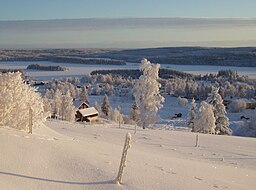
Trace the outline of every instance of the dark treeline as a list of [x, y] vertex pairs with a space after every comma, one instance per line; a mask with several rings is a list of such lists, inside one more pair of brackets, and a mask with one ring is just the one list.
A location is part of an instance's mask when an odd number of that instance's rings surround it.
[[52, 71], [63, 71], [68, 70], [68, 68], [61, 66], [46, 66], [38, 64], [30, 64], [32, 65], [28, 65], [27, 68], [27, 69], [36, 70]]
[[0, 73], [4, 73], [13, 72], [19, 72], [23, 74], [24, 76], [25, 72], [23, 70], [19, 69], [0, 69]]
[[[99, 70], [93, 71], [92, 70], [91, 75], [95, 75], [99, 74], [103, 75], [110, 74], [113, 76], [120, 76], [124, 78], [138, 79], [142, 74], [142, 72], [138, 69], [133, 69], [129, 70], [124, 69], [120, 70]], [[180, 71], [168, 69], [160, 69], [159, 73], [159, 77], [164, 79], [177, 78], [183, 78], [194, 79], [196, 76], [192, 74], [187, 73]]]

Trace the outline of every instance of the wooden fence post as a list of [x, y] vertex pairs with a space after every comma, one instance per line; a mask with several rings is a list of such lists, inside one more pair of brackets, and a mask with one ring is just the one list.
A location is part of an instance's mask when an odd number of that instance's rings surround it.
[[127, 132], [126, 137], [123, 150], [121, 159], [120, 163], [119, 170], [118, 174], [115, 180], [115, 183], [120, 184], [122, 183], [122, 179], [123, 171], [124, 167], [126, 167], [126, 161], [128, 149], [131, 147], [131, 135], [132, 134], [128, 133]]
[[32, 134], [32, 124], [33, 126], [32, 117], [32, 110], [30, 106], [29, 109], [29, 132], [27, 133]]
[[195, 147], [199, 147], [199, 135], [197, 133], [196, 138], [196, 143]]

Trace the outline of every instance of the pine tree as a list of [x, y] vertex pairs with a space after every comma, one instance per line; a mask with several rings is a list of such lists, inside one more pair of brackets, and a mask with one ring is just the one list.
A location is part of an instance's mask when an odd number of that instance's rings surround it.
[[212, 105], [211, 105], [204, 101], [203, 102], [202, 100], [201, 105], [195, 119], [194, 124], [194, 132], [197, 132], [209, 134], [214, 134], [215, 132], [215, 119], [213, 111]]
[[88, 94], [86, 89], [85, 88], [84, 86], [81, 91], [80, 96], [81, 101], [85, 102], [85, 103], [89, 104], [88, 98]]
[[216, 120], [215, 124], [216, 126], [215, 133], [221, 135], [229, 135], [233, 132], [232, 131], [229, 127], [228, 129], [229, 124], [229, 120], [227, 116], [226, 115], [227, 113], [225, 107], [223, 103], [223, 100], [220, 94], [218, 93], [219, 89], [220, 88], [212, 88], [212, 90], [208, 97], [206, 101], [213, 106], [213, 110], [215, 119]]
[[130, 119], [134, 121], [136, 124], [138, 122], [139, 118], [139, 112], [138, 107], [135, 101], [134, 103], [131, 110], [130, 115]]
[[104, 115], [109, 116], [109, 113], [111, 109], [110, 103], [107, 95], [105, 94], [101, 108], [103, 114], [106, 114]]
[[160, 66], [159, 64], [151, 64], [147, 59], [143, 59], [141, 62], [140, 69], [143, 73], [140, 77], [136, 82], [134, 88], [134, 97], [139, 109], [139, 113], [140, 120], [139, 125], [143, 127], [144, 130], [147, 127], [155, 121], [157, 117], [157, 112], [161, 107], [162, 109], [162, 103], [164, 102], [164, 98], [160, 94], [159, 89], [161, 85], [160, 84], [157, 80], [158, 80], [158, 74]]
[[191, 103], [191, 107], [189, 113], [189, 118], [187, 123], [189, 128], [191, 128], [192, 133], [193, 132], [195, 131], [194, 126], [195, 119], [196, 115], [196, 106], [195, 99], [193, 98]]

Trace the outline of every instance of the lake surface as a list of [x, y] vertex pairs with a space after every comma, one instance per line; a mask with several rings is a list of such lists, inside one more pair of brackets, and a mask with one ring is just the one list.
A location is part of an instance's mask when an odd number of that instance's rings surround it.
[[[39, 80], [43, 80], [55, 78], [70, 77], [77, 77], [85, 75], [90, 73], [95, 70], [99, 70], [103, 69], [107, 70], [116, 69], [139, 69], [139, 63], [127, 63], [127, 65], [87, 65], [83, 64], [63, 63], [56, 63], [44, 61], [38, 62], [32, 62], [28, 61], [22, 62], [13, 62], [0, 62], [0, 68], [9, 69], [24, 69], [27, 75]], [[256, 79], [256, 67], [241, 67], [219, 66], [195, 65], [181, 65], [161, 64], [161, 68], [166, 68], [173, 69], [190, 73], [195, 74], [200, 74], [204, 75], [209, 73], [216, 74], [220, 70], [225, 70], [229, 69], [237, 71], [239, 75], [246, 75], [250, 77], [248, 78]], [[66, 71], [46, 71], [26, 70], [26, 67], [31, 64], [40, 64], [50, 66], [48, 65], [56, 66], [58, 65], [66, 67], [70, 70]]]

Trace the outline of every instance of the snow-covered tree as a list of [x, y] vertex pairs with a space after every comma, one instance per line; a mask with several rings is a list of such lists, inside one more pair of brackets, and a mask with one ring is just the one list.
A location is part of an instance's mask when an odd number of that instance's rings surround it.
[[62, 94], [60, 90], [58, 89], [57, 89], [54, 94], [53, 96], [53, 100], [54, 106], [53, 105], [54, 110], [53, 108], [55, 115], [56, 113], [59, 117], [60, 116], [62, 107], [61, 108], [62, 102]]
[[52, 100], [45, 97], [43, 99], [44, 108], [44, 112], [46, 113], [48, 117], [51, 116], [52, 112]]
[[87, 91], [85, 87], [83, 87], [80, 93], [80, 100], [84, 102], [89, 103], [88, 99], [88, 95]]
[[101, 108], [96, 100], [94, 105], [95, 109], [99, 112], [99, 115], [101, 115]]
[[102, 113], [106, 115], [107, 116], [108, 116], [111, 108], [109, 100], [107, 95], [105, 94], [101, 107]]
[[195, 99], [193, 98], [191, 103], [191, 107], [190, 108], [188, 122], [187, 122], [189, 129], [190, 127], [192, 132], [196, 131], [194, 129], [194, 124], [196, 116], [196, 106]]
[[73, 104], [73, 99], [69, 91], [67, 91], [65, 95], [62, 96], [62, 100], [61, 107], [62, 105], [61, 113], [62, 111], [61, 115], [63, 119], [67, 121], [72, 122], [75, 120], [75, 116], [76, 110]]
[[92, 93], [91, 91], [92, 95], [99, 95], [101, 92], [101, 90], [99, 86], [97, 85], [92, 89]]
[[143, 73], [140, 77], [135, 83], [134, 88], [134, 97], [139, 109], [139, 116], [140, 120], [139, 125], [143, 127], [144, 130], [147, 127], [155, 121], [157, 117], [157, 112], [161, 107], [162, 109], [162, 104], [164, 101], [164, 97], [161, 96], [159, 90], [160, 86], [161, 86], [159, 82], [157, 81], [160, 64], [151, 64], [147, 59], [143, 59], [141, 62], [140, 69]]
[[209, 134], [214, 134], [215, 132], [215, 119], [213, 111], [213, 106], [204, 101], [203, 102], [202, 100], [201, 105], [194, 121], [194, 132], [197, 132]]
[[223, 100], [219, 93], [218, 94], [219, 88], [215, 88], [213, 87], [211, 92], [208, 97], [206, 101], [213, 106], [213, 110], [215, 119], [215, 124], [216, 126], [215, 133], [221, 135], [229, 135], [233, 132], [232, 131], [228, 126], [229, 126], [229, 120], [227, 116], [225, 115], [227, 114], [225, 106], [223, 103]]
[[139, 119], [139, 112], [138, 107], [135, 101], [134, 103], [131, 110], [130, 114], [130, 118], [134, 123], [135, 121], [135, 125], [138, 121]]
[[17, 72], [15, 73], [8, 73], [0, 74], [0, 125], [3, 125], [23, 130], [27, 130], [29, 126], [29, 113], [30, 107], [32, 110], [32, 119], [33, 127], [39, 126], [46, 117], [44, 113], [43, 104], [43, 100], [40, 95], [35, 88], [33, 88], [25, 83], [21, 76], [21, 73]]

